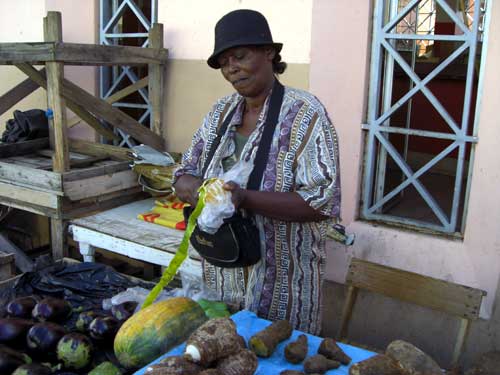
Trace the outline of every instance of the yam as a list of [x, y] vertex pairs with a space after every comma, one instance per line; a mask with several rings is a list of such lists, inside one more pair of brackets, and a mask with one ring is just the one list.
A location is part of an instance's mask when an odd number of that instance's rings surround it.
[[267, 358], [271, 356], [279, 343], [287, 339], [291, 336], [293, 329], [291, 325], [288, 321], [280, 320], [282, 321], [276, 321], [271, 324], [261, 331], [252, 336], [249, 341], [249, 347], [257, 356]]
[[192, 361], [206, 367], [219, 359], [235, 354], [244, 348], [244, 341], [241, 336], [237, 334], [234, 322], [229, 318], [215, 318], [206, 322], [191, 334], [186, 343], [185, 355]]
[[217, 369], [221, 375], [253, 375], [258, 365], [258, 361], [257, 357], [253, 351], [246, 349], [241, 349], [238, 353], [225, 358], [221, 360], [217, 363]]
[[304, 363], [304, 370], [306, 374], [318, 373], [322, 374], [331, 369], [335, 369], [339, 367], [340, 363], [336, 361], [331, 360], [320, 354], [317, 354], [306, 359]]
[[332, 338], [325, 338], [321, 343], [318, 350], [318, 354], [323, 354], [326, 358], [337, 361], [343, 364], [343, 365], [347, 365], [351, 362], [351, 358], [344, 353], [344, 352], [337, 344]]
[[408, 375], [408, 373], [401, 368], [398, 362], [389, 357], [385, 355], [377, 355], [362, 361], [354, 364], [350, 367], [349, 371], [349, 375]]
[[204, 369], [197, 364], [193, 363], [183, 356], [170, 356], [160, 361], [158, 364], [150, 366], [146, 369], [145, 373], [149, 375], [191, 375], [196, 375]]
[[303, 361], [307, 355], [308, 351], [308, 344], [307, 335], [301, 334], [296, 341], [290, 342], [285, 348], [285, 357], [289, 363], [297, 364]]

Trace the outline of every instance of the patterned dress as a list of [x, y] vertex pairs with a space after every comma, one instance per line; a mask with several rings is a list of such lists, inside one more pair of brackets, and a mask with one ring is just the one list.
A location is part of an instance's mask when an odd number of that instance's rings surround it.
[[[326, 258], [325, 251], [326, 228], [340, 216], [340, 173], [338, 159], [338, 142], [335, 130], [323, 106], [316, 97], [304, 91], [285, 87], [285, 93], [261, 186], [261, 191], [288, 192], [297, 192], [309, 205], [330, 219], [319, 222], [288, 222], [255, 215], [256, 223], [260, 233], [262, 259], [256, 264], [247, 268], [218, 268], [203, 261], [203, 272], [205, 285], [215, 291], [221, 300], [238, 304], [266, 319], [273, 320], [287, 319], [296, 329], [318, 335], [321, 329], [321, 289]], [[229, 126], [207, 170], [205, 178], [222, 175], [222, 160], [235, 152], [234, 136], [236, 127], [242, 123], [244, 99], [236, 93], [219, 100], [205, 117], [202, 125], [195, 134], [190, 147], [183, 156], [182, 166], [176, 173], [176, 178], [186, 173], [200, 177], [202, 166], [220, 125], [233, 108], [237, 107]], [[240, 156], [241, 160], [253, 161], [262, 133], [269, 106], [270, 94], [266, 100], [255, 130], [250, 136]]]

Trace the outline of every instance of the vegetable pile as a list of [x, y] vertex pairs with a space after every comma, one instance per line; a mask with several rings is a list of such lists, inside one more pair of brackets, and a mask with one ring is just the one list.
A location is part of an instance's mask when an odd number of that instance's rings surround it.
[[[34, 295], [16, 298], [8, 303], [5, 310], [7, 316], [0, 318], [0, 375], [35, 375], [68, 374], [117, 375], [124, 374], [111, 350], [114, 338], [121, 324], [127, 320], [133, 312], [137, 304], [128, 302], [114, 307], [112, 311], [88, 311], [82, 312], [74, 308], [66, 300], [53, 297], [42, 297]], [[114, 363], [107, 361], [108, 357], [102, 353], [111, 353], [111, 359]]]

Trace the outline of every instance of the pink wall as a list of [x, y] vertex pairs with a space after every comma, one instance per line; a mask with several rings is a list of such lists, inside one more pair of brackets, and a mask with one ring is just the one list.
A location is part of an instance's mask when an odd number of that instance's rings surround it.
[[[97, 0], [72, 1], [62, 0], [46, 0], [46, 11], [58, 11], [62, 13], [63, 41], [77, 43], [98, 43], [97, 8], [98, 4]], [[97, 93], [97, 68], [89, 66], [65, 66], [65, 77], [87, 91], [93, 94]], [[93, 140], [95, 132], [87, 125], [82, 123], [68, 130], [71, 137]], [[68, 119], [72, 118], [74, 114], [68, 114]]]
[[[500, 174], [497, 169], [500, 162], [497, 141], [500, 137], [497, 111], [500, 95], [497, 85], [500, 80], [500, 39], [490, 37], [485, 66], [483, 101], [478, 105], [479, 115], [479, 142], [474, 163], [474, 172], [468, 209], [467, 226], [463, 240], [451, 240], [443, 237], [426, 235], [410, 231], [403, 231], [358, 220], [358, 213], [363, 156], [362, 150], [364, 138], [361, 125], [365, 120], [365, 107], [367, 103], [371, 33], [371, 2], [343, 0], [315, 0], [313, 5], [310, 80], [310, 90], [319, 97], [326, 106], [339, 133], [340, 143], [343, 199], [342, 206], [343, 223], [357, 236], [355, 245], [347, 248], [336, 243], [330, 244], [327, 274], [328, 279], [344, 282], [349, 259], [353, 256], [486, 290], [488, 295], [483, 306], [482, 317], [487, 317], [491, 314], [500, 271], [500, 232], [497, 227], [500, 220]], [[500, 35], [500, 2], [493, 2], [490, 35]]]

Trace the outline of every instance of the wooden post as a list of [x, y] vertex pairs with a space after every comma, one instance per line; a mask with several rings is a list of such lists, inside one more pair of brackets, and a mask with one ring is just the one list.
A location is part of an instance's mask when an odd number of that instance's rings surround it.
[[[47, 82], [47, 95], [48, 107], [52, 112], [52, 119], [49, 118], [49, 129], [50, 133], [51, 147], [54, 151], [53, 160], [53, 172], [63, 173], [69, 170], [69, 156], [66, 131], [66, 113], [65, 102], [62, 96], [62, 86], [64, 75], [64, 64], [59, 62], [51, 61], [45, 64], [46, 68]], [[67, 223], [63, 220], [59, 218], [51, 218], [51, 239], [52, 255], [55, 260], [60, 259], [65, 256], [67, 251], [66, 247]], [[46, 42], [62, 42], [62, 24], [60, 12], [48, 12], [47, 17], [44, 18], [44, 38]], [[62, 198], [58, 197], [58, 201]]]
[[359, 289], [349, 284], [346, 299], [344, 303], [343, 309], [341, 317], [341, 322], [338, 333], [337, 338], [338, 341], [342, 341], [346, 338], [348, 330], [348, 324], [350, 320], [352, 313], [353, 307], [357, 297], [358, 290]]
[[[162, 112], [163, 84], [163, 72], [164, 66], [160, 64], [149, 64], [149, 97], [152, 109], [151, 112], [151, 119], [152, 129], [157, 135], [161, 136], [163, 135], [162, 126]], [[163, 24], [154, 23], [149, 32], [149, 44], [150, 48], [158, 49], [163, 48]]]
[[457, 366], [461, 355], [463, 351], [465, 342], [468, 332], [470, 324], [470, 320], [465, 318], [460, 318], [460, 322], [459, 329], [457, 336], [456, 342], [452, 356], [452, 366]]
[[[52, 111], [53, 117], [50, 122], [51, 146], [54, 151], [53, 164], [53, 171], [63, 173], [69, 169], [69, 158], [66, 134], [66, 116], [65, 103], [62, 97], [62, 82], [64, 75], [64, 64], [59, 62], [51, 61], [46, 63], [47, 84], [48, 108]], [[48, 12], [47, 17], [44, 18], [44, 37], [46, 42], [62, 42], [62, 29], [61, 16], [60, 12]]]

